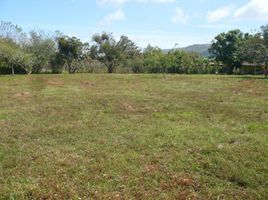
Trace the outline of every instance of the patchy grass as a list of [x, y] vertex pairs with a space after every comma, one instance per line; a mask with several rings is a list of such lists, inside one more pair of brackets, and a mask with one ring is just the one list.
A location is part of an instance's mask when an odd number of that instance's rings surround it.
[[0, 76], [0, 199], [147, 199], [268, 199], [268, 81], [257, 77], [226, 76], [132, 75], [76, 74], [78, 75], [60, 75]]

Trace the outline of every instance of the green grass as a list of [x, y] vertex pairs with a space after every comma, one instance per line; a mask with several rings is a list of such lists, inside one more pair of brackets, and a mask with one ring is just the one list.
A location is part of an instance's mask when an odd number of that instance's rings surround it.
[[268, 199], [268, 81], [260, 77], [224, 76], [150, 75], [117, 75], [95, 74], [78, 74], [76, 75], [58, 75], [0, 76], [0, 199]]

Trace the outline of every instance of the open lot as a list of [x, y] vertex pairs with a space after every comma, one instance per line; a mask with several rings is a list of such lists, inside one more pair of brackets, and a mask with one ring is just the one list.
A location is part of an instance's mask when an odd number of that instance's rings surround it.
[[147, 75], [74, 74], [76, 75], [56, 75], [0, 76], [0, 199], [149, 199], [268, 199], [268, 81], [257, 76], [223, 76]]

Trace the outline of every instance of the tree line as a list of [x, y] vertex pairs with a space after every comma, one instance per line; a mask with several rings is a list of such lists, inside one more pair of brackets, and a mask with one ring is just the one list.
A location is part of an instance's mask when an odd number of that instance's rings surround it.
[[[106, 69], [108, 73], [113, 73], [119, 71], [130, 73], [170, 73], [193, 74], [206, 74], [225, 73], [229, 74], [238, 73], [260, 73], [263, 71], [267, 74], [268, 50], [268, 25], [262, 27], [255, 34], [243, 33], [239, 30], [232, 30], [226, 33], [222, 33], [216, 36], [212, 42], [209, 50], [211, 57], [205, 58], [194, 52], [185, 52], [178, 48], [174, 48], [165, 54], [160, 48], [149, 45], [144, 49], [139, 47], [126, 36], [122, 35], [118, 40], [111, 34], [105, 32], [93, 35], [91, 39], [91, 43], [84, 43], [78, 38], [68, 36], [56, 31], [54, 35], [50, 35], [41, 30], [33, 30], [25, 33], [20, 27], [9, 22], [1, 21], [0, 28], [0, 74], [30, 73], [60, 73], [67, 72], [71, 74], [79, 72], [94, 72], [95, 68], [101, 70]], [[246, 66], [247, 70], [241, 71]]]

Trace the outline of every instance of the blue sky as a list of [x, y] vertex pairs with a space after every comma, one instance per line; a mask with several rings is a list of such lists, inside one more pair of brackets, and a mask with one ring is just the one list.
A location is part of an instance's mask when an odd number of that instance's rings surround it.
[[126, 35], [140, 46], [144, 47], [149, 44], [163, 48], [172, 48], [176, 43], [181, 47], [192, 44], [209, 43], [218, 33], [238, 28], [244, 31], [251, 32], [268, 22], [268, 0], [167, 0], [0, 0], [0, 20], [6, 21], [10, 21], [21, 26], [26, 30], [37, 28], [50, 32], [57, 30], [69, 35], [78, 37], [85, 41], [90, 41], [91, 36], [95, 33], [104, 31], [114, 33], [115, 37], [122, 35]]

